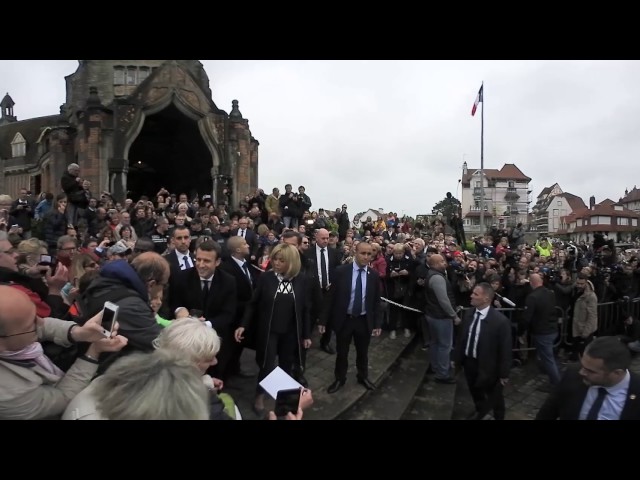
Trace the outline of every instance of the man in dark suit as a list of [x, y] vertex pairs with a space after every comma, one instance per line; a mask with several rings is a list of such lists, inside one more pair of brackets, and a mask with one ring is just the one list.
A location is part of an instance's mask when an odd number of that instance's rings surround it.
[[[185, 307], [190, 311], [197, 310], [201, 318], [214, 328], [221, 339], [227, 339], [233, 332], [232, 327], [236, 312], [237, 299], [235, 278], [226, 272], [217, 269], [221, 262], [221, 247], [215, 242], [208, 240], [201, 243], [196, 251], [195, 267], [178, 272], [175, 280], [170, 287], [170, 305], [173, 312], [180, 307]], [[218, 356], [223, 359], [228, 358], [231, 341], [223, 341]], [[213, 367], [212, 375], [220, 378], [220, 368]]]
[[471, 297], [471, 305], [476, 308], [468, 311], [462, 322], [461, 334], [455, 346], [454, 364], [463, 368], [469, 389], [475, 404], [475, 411], [467, 419], [481, 420], [492, 408], [495, 420], [505, 420], [505, 405], [502, 388], [507, 384], [512, 360], [512, 347], [511, 324], [509, 319], [492, 307], [494, 292], [489, 283], [481, 283], [474, 288]]
[[357, 381], [369, 390], [374, 390], [376, 386], [368, 379], [368, 348], [372, 334], [379, 337], [381, 330], [381, 304], [379, 275], [368, 267], [372, 256], [372, 246], [364, 241], [357, 245], [354, 263], [342, 265], [336, 268], [327, 302], [327, 306], [320, 320], [319, 331], [324, 334], [329, 316], [332, 320], [332, 327], [336, 334], [336, 349], [335, 380], [328, 388], [328, 393], [335, 393], [345, 384], [348, 367], [348, 356], [351, 340], [354, 340], [356, 351]]
[[563, 376], [561, 381], [547, 399], [536, 416], [536, 420], [640, 420], [640, 375], [629, 371], [631, 356], [628, 347], [615, 336], [597, 338], [587, 346], [581, 360], [581, 365], [569, 367]]
[[[325, 229], [318, 229], [315, 234], [315, 246], [309, 249], [306, 254], [310, 265], [319, 280], [318, 284], [321, 292], [321, 306], [325, 306], [329, 295], [329, 291], [332, 287], [332, 280], [335, 273], [335, 269], [340, 265], [341, 255], [337, 250], [328, 248], [329, 242], [329, 232]], [[331, 336], [331, 325], [327, 324], [320, 341], [320, 348], [328, 354], [335, 354], [335, 350], [330, 346]], [[318, 317], [322, 316], [322, 311], [318, 311]]]
[[189, 229], [185, 226], [176, 226], [172, 233], [171, 240], [174, 248], [165, 257], [169, 263], [172, 278], [176, 277], [178, 272], [181, 271], [190, 269], [194, 267], [194, 259], [189, 250], [191, 238]]
[[[251, 299], [257, 280], [256, 270], [251, 266], [247, 260], [249, 253], [249, 246], [245, 239], [238, 236], [228, 238], [227, 246], [230, 256], [224, 259], [220, 265], [220, 270], [229, 274], [235, 278], [236, 288], [236, 299], [237, 303], [236, 314], [230, 330], [231, 334], [238, 328], [244, 315], [245, 307]], [[236, 342], [232, 335], [229, 339], [223, 338], [223, 343], [228, 342], [232, 344], [232, 348], [229, 351], [229, 359], [218, 357], [218, 363], [222, 371], [230, 375], [248, 376], [240, 370], [240, 359], [242, 352], [244, 346], [256, 347], [246, 342], [240, 343]]]
[[248, 217], [241, 217], [238, 222], [238, 228], [231, 231], [230, 237], [237, 236], [244, 238], [249, 246], [250, 252], [250, 262], [256, 261], [257, 251], [259, 247], [259, 243], [256, 235], [254, 231], [248, 228]]

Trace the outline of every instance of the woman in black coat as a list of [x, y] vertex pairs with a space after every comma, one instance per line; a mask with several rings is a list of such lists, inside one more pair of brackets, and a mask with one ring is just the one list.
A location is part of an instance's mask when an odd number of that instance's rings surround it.
[[254, 412], [261, 417], [264, 413], [264, 390], [258, 385], [276, 366], [276, 356], [278, 366], [291, 376], [302, 360], [298, 346], [301, 342], [306, 349], [311, 346], [310, 300], [309, 295], [310, 291], [305, 276], [300, 273], [301, 267], [300, 254], [296, 248], [287, 244], [279, 244], [272, 251], [270, 257], [273, 268], [260, 276], [251, 300], [247, 306], [241, 325], [235, 332], [235, 339], [239, 342], [243, 341], [245, 329], [249, 329], [256, 339], [256, 360], [260, 368], [254, 408]]
[[54, 205], [54, 207], [45, 214], [43, 222], [43, 233], [51, 255], [55, 255], [57, 250], [57, 242], [58, 238], [66, 234], [67, 230], [67, 219], [65, 215], [65, 210], [67, 206], [68, 200], [65, 194], [59, 194], [56, 198]]

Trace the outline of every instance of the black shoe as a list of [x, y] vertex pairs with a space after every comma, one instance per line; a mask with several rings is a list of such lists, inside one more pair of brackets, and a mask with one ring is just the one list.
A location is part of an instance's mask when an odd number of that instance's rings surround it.
[[479, 420], [479, 412], [475, 410], [471, 412], [465, 417], [465, 420]]
[[444, 384], [455, 384], [457, 383], [456, 379], [451, 377], [446, 377], [448, 378], [436, 378], [433, 380], [437, 383]]
[[308, 384], [309, 385], [307, 380], [301, 373], [294, 378], [305, 388], [308, 388]]
[[331, 394], [336, 392], [345, 385], [345, 380], [336, 380], [329, 386], [327, 391]]
[[361, 378], [363, 379], [358, 379], [358, 383], [364, 386], [368, 390], [375, 390], [376, 388], [374, 384], [367, 378]]
[[320, 346], [321, 350], [322, 350], [328, 354], [332, 355], [336, 353], [336, 352], [331, 346], [327, 344], [328, 345], [322, 345]]

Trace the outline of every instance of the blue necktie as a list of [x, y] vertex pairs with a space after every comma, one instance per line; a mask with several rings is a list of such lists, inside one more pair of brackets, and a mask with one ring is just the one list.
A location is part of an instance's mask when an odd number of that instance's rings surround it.
[[352, 311], [352, 316], [360, 316], [362, 312], [362, 274], [365, 269], [361, 268], [358, 270], [356, 282], [354, 299]]
[[586, 417], [586, 420], [598, 420], [598, 416], [604, 402], [606, 396], [608, 392], [603, 386], [598, 389], [598, 395], [590, 409]]

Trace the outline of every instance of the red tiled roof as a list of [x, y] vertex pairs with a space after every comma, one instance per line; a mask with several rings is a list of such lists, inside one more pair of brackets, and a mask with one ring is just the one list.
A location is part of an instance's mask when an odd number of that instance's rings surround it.
[[564, 192], [555, 196], [560, 197], [564, 197], [567, 201], [567, 202], [574, 212], [581, 209], [587, 209], [586, 205], [583, 200], [579, 197], [573, 194], [566, 192]]
[[[531, 179], [522, 173], [522, 171], [514, 164], [504, 164], [500, 170], [492, 169], [484, 169], [484, 174], [488, 179], [505, 180], [525, 180], [530, 181]], [[469, 184], [469, 183], [473, 174], [481, 169], [476, 169], [468, 168], [467, 173], [463, 175], [462, 182], [464, 184]]]

